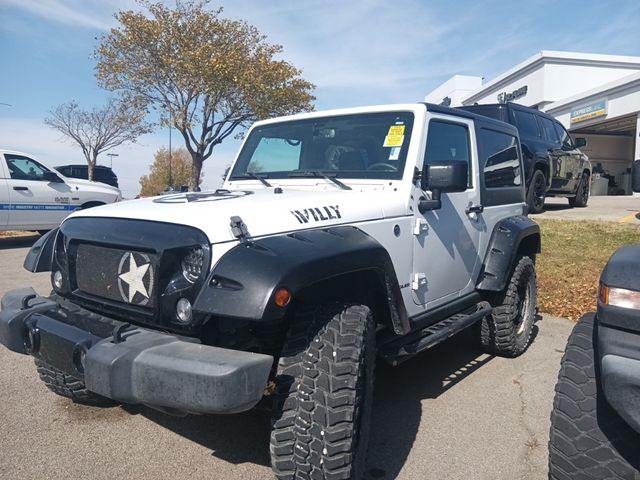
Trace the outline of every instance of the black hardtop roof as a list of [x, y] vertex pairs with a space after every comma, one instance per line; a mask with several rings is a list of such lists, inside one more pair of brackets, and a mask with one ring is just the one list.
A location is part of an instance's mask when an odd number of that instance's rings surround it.
[[[69, 164], [67, 165], [60, 165], [53, 167], [56, 168], [69, 168], [67, 167], [76, 168], [88, 168], [87, 164]], [[111, 170], [112, 172], [112, 168], [102, 165], [96, 165], [95, 164], [94, 169], [104, 169]]]
[[472, 119], [477, 124], [501, 130], [518, 137], [519, 135], [516, 127], [508, 123], [478, 114], [473, 113], [467, 110], [464, 110], [459, 107], [450, 107], [429, 103], [425, 103], [428, 111]]
[[554, 117], [540, 110], [530, 107], [525, 106], [517, 103], [511, 102], [505, 103], [479, 104], [460, 106], [462, 107], [456, 107], [468, 111], [472, 111], [473, 109], [490, 107], [498, 109], [503, 108], [514, 108], [532, 113], [554, 120]]

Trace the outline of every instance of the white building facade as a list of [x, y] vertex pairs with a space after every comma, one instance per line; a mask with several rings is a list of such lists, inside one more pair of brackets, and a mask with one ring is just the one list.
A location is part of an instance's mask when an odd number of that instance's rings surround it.
[[424, 97], [427, 102], [454, 106], [514, 102], [544, 111], [555, 117], [569, 130], [573, 137], [579, 136], [587, 138], [587, 146], [581, 149], [590, 157], [594, 171], [592, 195], [610, 195], [631, 194], [630, 181], [631, 162], [640, 157], [640, 57], [576, 53], [570, 52], [542, 51], [493, 79], [483, 83], [482, 77], [456, 75]]

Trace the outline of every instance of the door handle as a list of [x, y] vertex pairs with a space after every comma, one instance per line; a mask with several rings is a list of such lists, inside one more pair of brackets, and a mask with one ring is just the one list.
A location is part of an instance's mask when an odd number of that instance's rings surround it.
[[28, 191], [29, 189], [28, 187], [22, 186], [15, 186], [14, 185], [13, 190], [18, 191]]
[[485, 208], [481, 205], [470, 205], [465, 208], [465, 213], [468, 215], [472, 213], [482, 213], [484, 209]]

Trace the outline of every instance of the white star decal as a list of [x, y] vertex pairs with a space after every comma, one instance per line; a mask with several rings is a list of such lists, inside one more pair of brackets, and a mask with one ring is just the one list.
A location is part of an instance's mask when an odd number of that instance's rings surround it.
[[135, 261], [133, 254], [130, 252], [129, 259], [129, 271], [125, 273], [120, 274], [119, 277], [122, 281], [128, 285], [128, 299], [131, 304], [136, 293], [141, 293], [147, 300], [149, 297], [147, 290], [143, 282], [143, 279], [146, 273], [149, 268], [150, 264], [138, 266]]

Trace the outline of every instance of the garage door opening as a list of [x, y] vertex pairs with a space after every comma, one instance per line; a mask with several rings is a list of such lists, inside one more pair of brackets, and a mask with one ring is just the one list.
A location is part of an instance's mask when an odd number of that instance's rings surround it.
[[609, 120], [582, 127], [574, 127], [570, 131], [574, 138], [578, 136], [587, 138], [587, 146], [580, 149], [590, 158], [593, 170], [591, 189], [591, 195], [632, 195], [631, 184], [631, 167], [634, 157], [637, 115], [632, 115]]

